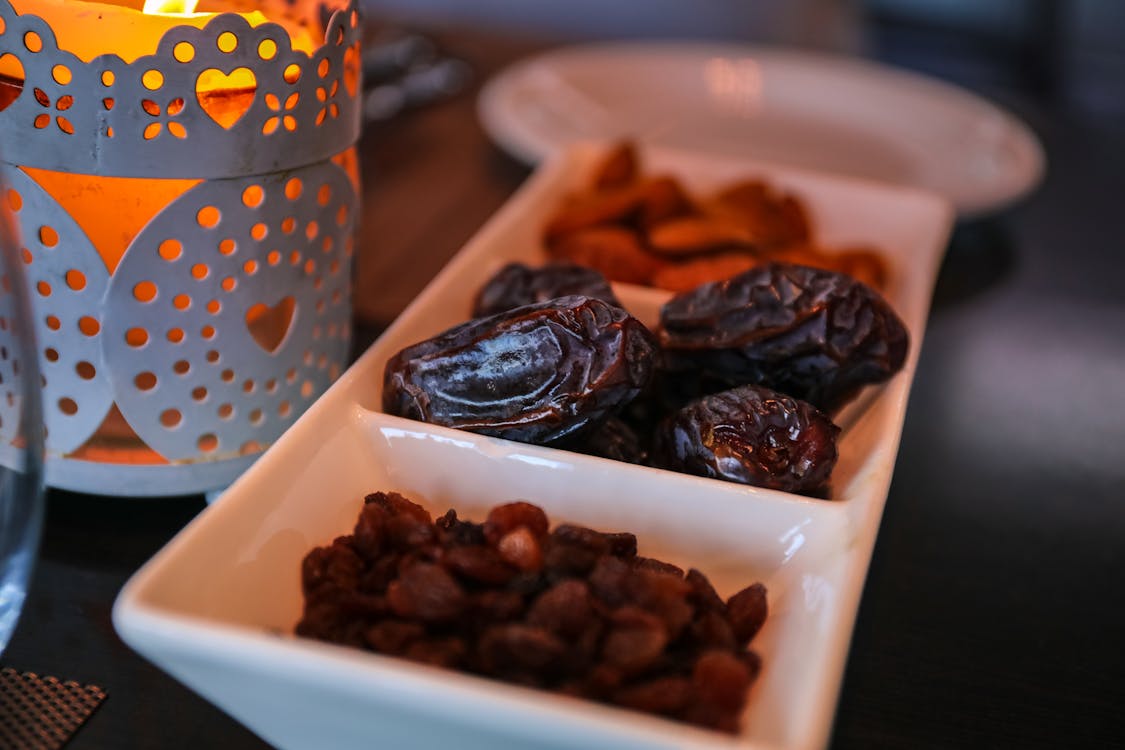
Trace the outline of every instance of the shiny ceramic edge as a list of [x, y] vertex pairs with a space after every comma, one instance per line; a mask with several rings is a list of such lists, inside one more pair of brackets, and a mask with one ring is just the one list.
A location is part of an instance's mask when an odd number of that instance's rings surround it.
[[[299, 451], [302, 442], [315, 438], [308, 430], [336, 419], [371, 418], [397, 420], [359, 407], [351, 395], [384, 354], [377, 344], [361, 357], [291, 430], [230, 488], [223, 501], [202, 513], [126, 583], [115, 604], [113, 618], [119, 633], [131, 645], [157, 661], [174, 651], [204, 656], [222, 654], [251, 668], [276, 669], [277, 659], [293, 657], [288, 648], [308, 650], [306, 669], [313, 670], [319, 658], [329, 658], [339, 649], [321, 644], [296, 642], [267, 643], [272, 637], [262, 632], [179, 614], [151, 601], [151, 583], [167, 565], [191, 549], [193, 539], [208, 526], [220, 524], [236, 514], [240, 498], [252, 498], [257, 483]], [[878, 397], [895, 401], [891, 430], [882, 436], [883, 447], [890, 455], [882, 477], [870, 485], [866, 499], [845, 504], [825, 503], [782, 493], [750, 488], [759, 503], [787, 505], [808, 504], [822, 514], [845, 517], [846, 543], [837, 565], [842, 581], [832, 633], [808, 709], [809, 728], [798, 747], [822, 747], [827, 742], [863, 583], [886, 496], [905, 413], [906, 401], [922, 338], [929, 293], [946, 239], [944, 234], [934, 237], [932, 250], [917, 271], [926, 281], [926, 300], [917, 300], [915, 307], [923, 313], [907, 316], [914, 342], [905, 369]], [[579, 148], [541, 168], [404, 312], [395, 326], [405, 325], [413, 316], [441, 299], [441, 279], [456, 278], [460, 269], [477, 261], [473, 248], [485, 247], [502, 235], [507, 222], [525, 212], [540, 191], [573, 171], [576, 161], [590, 158], [590, 149]], [[421, 674], [433, 679], [435, 688], [473, 678], [462, 675], [432, 675], [432, 670], [376, 657], [379, 670], [388, 669], [391, 676]], [[654, 745], [668, 723], [660, 719], [654, 734], [632, 732], [635, 723], [618, 721], [619, 710], [598, 707], [598, 711], [609, 710], [610, 732], [642, 741], [647, 734]], [[732, 746], [730, 739], [706, 731], [691, 745]], [[953, 219], [950, 208], [931, 197], [946, 232]], [[348, 669], [369, 677], [369, 661]], [[499, 690], [488, 694], [506, 698], [512, 687], [491, 685]], [[437, 432], [442, 429], [410, 422], [415, 429]], [[535, 700], [550, 714], [555, 702]], [[650, 469], [621, 466], [621, 470], [660, 473]], [[597, 458], [575, 456], [576, 461], [604, 462]], [[467, 439], [508, 443], [470, 435]], [[745, 737], [737, 739], [738, 747], [748, 747]], [[704, 485], [712, 480], [685, 478]], [[564, 721], [570, 712], [564, 710], [558, 720]], [[554, 449], [530, 447], [534, 450], [550, 452]], [[801, 170], [783, 170], [790, 173], [805, 173]], [[692, 736], [700, 731], [687, 728]]]
[[[770, 65], [795, 66], [821, 65], [833, 75], [884, 81], [900, 86], [926, 90], [946, 101], [950, 108], [986, 112], [1009, 129], [1012, 150], [1018, 153], [1018, 168], [1009, 171], [985, 197], [949, 194], [961, 219], [987, 215], [1019, 201], [1041, 183], [1047, 167], [1045, 150], [1033, 131], [1021, 120], [1003, 108], [957, 85], [920, 73], [853, 56], [805, 51], [787, 47], [726, 42], [669, 41], [614, 41], [584, 43], [550, 50], [518, 61], [496, 74], [483, 85], [477, 100], [477, 117], [489, 137], [509, 154], [529, 165], [535, 165], [572, 144], [564, 143], [544, 129], [522, 120], [511, 100], [526, 82], [531, 71], [543, 66], [566, 65], [572, 60], [589, 57], [652, 56], [693, 54], [699, 56], [737, 56], [750, 54]], [[918, 185], [900, 185], [905, 188], [926, 189]]]

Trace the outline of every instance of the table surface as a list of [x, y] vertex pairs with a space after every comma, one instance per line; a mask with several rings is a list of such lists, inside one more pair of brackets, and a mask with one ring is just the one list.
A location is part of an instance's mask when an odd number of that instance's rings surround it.
[[[1044, 183], [1027, 201], [998, 215], [957, 227], [943, 265], [907, 415], [897, 466], [860, 609], [832, 738], [833, 748], [1125, 747], [1125, 396], [1125, 133], [1017, 89], [985, 83], [976, 88], [1024, 118], [1044, 141], [1051, 167]], [[110, 697], [68, 747], [74, 750], [145, 748], [266, 748], [247, 730], [133, 653], [113, 632], [111, 603], [125, 580], [205, 505], [200, 497], [129, 501], [51, 491], [42, 552], [23, 619], [3, 661], [4, 665], [104, 687]], [[367, 128], [361, 147], [366, 188], [356, 276], [357, 346], [368, 344], [529, 173], [490, 144], [476, 122], [472, 89], [449, 101]], [[547, 46], [541, 41], [462, 30], [440, 36], [448, 50], [472, 62], [479, 83], [506, 63]]]

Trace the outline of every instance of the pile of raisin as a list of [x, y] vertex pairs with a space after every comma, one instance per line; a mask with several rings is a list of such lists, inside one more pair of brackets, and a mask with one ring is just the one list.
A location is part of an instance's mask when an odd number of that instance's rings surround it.
[[746, 647], [767, 618], [766, 588], [758, 582], [723, 600], [702, 573], [638, 555], [636, 536], [564, 524], [551, 529], [544, 510], [523, 501], [493, 507], [483, 524], [462, 520], [452, 509], [436, 520], [422, 507], [393, 492], [368, 495], [352, 534], [309, 552], [302, 564], [305, 611], [295, 630], [300, 635], [647, 712], [727, 732], [736, 732], [749, 688], [760, 672], [760, 658]]

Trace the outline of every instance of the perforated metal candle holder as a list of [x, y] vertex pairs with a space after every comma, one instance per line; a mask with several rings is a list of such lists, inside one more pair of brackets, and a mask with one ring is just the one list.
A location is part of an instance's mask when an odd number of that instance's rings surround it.
[[41, 16], [17, 15], [7, 0], [0, 0], [0, 65], [10, 72], [0, 87], [0, 155], [7, 200], [19, 221], [37, 328], [45, 411], [48, 485], [87, 492], [130, 495], [174, 495], [221, 488], [234, 479], [299, 416], [345, 367], [350, 337], [350, 279], [358, 191], [354, 147], [359, 133], [360, 28], [355, 5], [305, 8], [297, 26], [315, 37], [309, 52], [294, 50], [289, 28], [271, 22], [253, 26], [241, 14], [221, 13], [201, 27], [174, 25], [161, 36], [154, 54], [128, 62], [110, 53], [85, 62], [56, 43], [56, 34]]

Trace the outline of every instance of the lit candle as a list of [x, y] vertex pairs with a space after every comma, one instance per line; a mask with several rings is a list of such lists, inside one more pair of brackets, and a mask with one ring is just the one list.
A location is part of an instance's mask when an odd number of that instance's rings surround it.
[[[244, 166], [236, 153], [230, 160], [229, 175], [223, 161], [219, 170], [214, 167], [213, 150], [211, 170], [195, 170], [194, 160], [185, 162], [193, 168], [184, 169], [184, 145], [205, 154], [210, 143], [242, 142], [246, 154], [270, 154], [294, 151], [304, 154], [304, 146], [293, 141], [312, 119], [300, 103], [320, 100], [322, 108], [337, 119], [319, 131], [320, 142], [342, 150], [329, 157], [343, 168], [355, 183], [355, 162], [346, 131], [339, 127], [349, 119], [340, 115], [335, 96], [349, 97], [349, 113], [356, 94], [354, 82], [358, 71], [358, 43], [350, 37], [358, 27], [354, 10], [349, 15], [348, 27], [332, 26], [339, 32], [335, 46], [326, 45], [317, 5], [275, 0], [202, 0], [204, 12], [194, 12], [196, 0], [152, 0], [124, 0], [89, 2], [82, 0], [9, 0], [13, 10], [21, 16], [36, 16], [50, 27], [56, 46], [45, 36], [36, 49], [23, 37], [13, 37], [12, 53], [0, 56], [0, 104], [0, 112], [19, 98], [19, 107], [25, 108], [18, 122], [31, 133], [74, 138], [72, 142], [92, 144], [80, 156], [95, 152], [100, 157], [71, 170], [71, 161], [56, 160], [59, 150], [39, 150], [56, 156], [46, 159], [29, 159], [18, 167], [35, 184], [34, 190], [43, 190], [74, 222], [90, 242], [108, 272], [111, 284], [118, 275], [128, 277], [128, 270], [137, 268], [135, 259], [142, 256], [126, 254], [139, 235], [166, 208], [174, 204], [184, 193], [204, 183], [260, 174], [264, 176], [278, 174], [281, 167]], [[49, 427], [57, 442], [50, 459], [75, 462], [64, 464], [69, 467], [85, 463], [134, 464], [198, 463], [205, 465], [251, 455], [275, 437], [268, 430], [253, 432], [254, 440], [233, 442], [248, 419], [255, 424], [253, 414], [263, 409], [249, 409], [235, 415], [237, 430], [198, 435], [199, 454], [193, 455], [180, 448], [170, 449], [145, 442], [152, 429], [126, 395], [123, 401], [115, 401], [93, 433], [84, 432], [88, 427], [74, 430], [75, 439], [62, 448], [64, 419]], [[152, 329], [144, 335], [176, 344], [185, 339], [194, 340], [215, 337], [215, 330], [244, 327], [257, 339], [260, 333], [275, 343], [282, 341], [295, 316], [291, 294], [289, 308], [280, 307], [272, 297], [243, 311], [232, 301], [237, 278], [239, 292], [252, 287], [250, 276], [264, 277], [267, 265], [283, 266], [269, 257], [280, 256], [281, 249], [269, 255], [257, 232], [264, 223], [256, 224], [249, 236], [239, 235], [242, 275], [225, 280], [222, 288], [198, 280], [209, 277], [201, 262], [231, 252], [224, 247], [235, 240], [229, 237], [216, 244], [200, 243], [185, 246], [182, 268], [192, 267], [193, 279], [187, 281], [224, 300], [222, 307], [206, 310], [216, 318], [201, 328], [176, 328], [155, 319], [137, 322]], [[82, 309], [69, 318], [61, 311], [62, 325], [50, 323], [58, 294], [48, 301], [49, 292], [40, 292], [49, 328], [46, 351], [66, 353], [67, 336], [79, 336], [104, 341], [110, 330], [105, 297], [87, 295], [81, 299]], [[167, 49], [150, 67], [146, 63], [127, 71], [120, 62], [130, 65], [147, 56], [156, 55], [162, 39], [177, 26], [202, 29], [218, 17], [239, 16], [251, 29], [274, 23], [281, 29], [250, 33], [229, 22], [218, 36], [208, 31], [209, 45], [218, 45], [218, 52], [239, 52], [225, 59], [211, 46], [207, 53], [191, 50], [192, 42], [183, 42], [190, 49], [186, 57], [179, 57], [179, 48], [170, 56]], [[223, 361], [233, 376], [237, 370], [240, 387], [263, 403], [268, 402], [286, 418], [295, 413], [296, 400], [279, 382], [274, 370], [250, 364], [253, 360], [241, 357], [235, 362]], [[78, 248], [51, 250], [57, 241], [54, 230], [46, 225], [39, 233], [43, 247], [30, 243], [24, 259], [40, 270], [47, 257], [64, 258]], [[24, 69], [30, 54], [52, 54], [54, 47], [75, 57], [60, 56], [60, 64], [51, 70], [47, 86], [32, 83], [32, 74]], [[66, 377], [75, 377], [62, 371], [63, 366], [75, 369], [65, 358], [48, 354], [43, 369], [48, 388], [58, 389]], [[183, 422], [190, 425], [194, 408], [212, 421], [219, 405], [196, 398], [194, 394], [205, 390], [201, 387], [192, 392], [192, 403], [176, 405]], [[340, 236], [331, 244], [318, 245], [317, 253], [304, 260], [326, 267], [330, 263], [339, 264], [335, 256], [345, 244]], [[153, 160], [152, 149], [166, 144], [180, 156], [169, 161], [177, 167], [162, 175], [160, 159]], [[78, 396], [59, 400], [59, 409], [67, 414], [94, 414]], [[162, 362], [152, 368], [168, 384], [187, 377], [188, 369], [170, 371], [171, 362]], [[222, 343], [220, 335], [207, 359], [193, 360], [191, 372], [202, 371], [218, 358]], [[320, 229], [302, 217], [301, 231], [293, 235], [308, 238], [310, 245], [315, 231], [329, 231], [322, 218]], [[107, 372], [126, 366], [108, 361], [96, 363], [96, 383], [104, 384]], [[122, 147], [143, 136], [139, 144], [148, 148], [147, 160], [134, 160], [133, 151]], [[323, 386], [296, 382], [300, 399], [311, 399]], [[173, 285], [181, 282], [179, 278], [160, 288], [164, 307], [174, 300]], [[82, 361], [77, 377], [94, 379], [95, 366]], [[268, 225], [280, 243], [288, 241], [278, 219]], [[103, 120], [87, 116], [91, 100], [108, 114]], [[222, 389], [230, 389], [225, 378], [221, 384], [206, 384], [217, 403]], [[313, 284], [313, 266], [302, 276], [292, 278], [292, 284]], [[179, 77], [162, 75], [178, 62], [193, 65], [179, 70]], [[124, 286], [114, 289], [114, 299], [121, 299], [118, 295], [139, 292]], [[130, 346], [143, 347], [145, 342], [134, 343], [132, 328], [123, 338]], [[134, 383], [138, 392], [146, 389], [129, 374], [119, 382]], [[313, 308], [302, 308], [300, 315], [308, 317], [322, 314]], [[15, 33], [16, 24], [9, 22], [6, 30], [0, 25], [0, 34]], [[291, 369], [295, 376], [304, 367], [319, 366], [301, 362]], [[289, 163], [280, 158], [286, 169], [305, 166], [304, 162]], [[111, 490], [118, 493], [127, 482], [117, 479]], [[74, 57], [87, 64], [99, 60], [80, 72]], [[195, 308], [204, 309], [205, 295], [194, 301]], [[191, 71], [192, 81], [185, 86], [183, 70]], [[214, 129], [215, 123], [233, 135], [229, 138]], [[244, 117], [254, 104], [254, 121]], [[238, 40], [224, 48], [224, 36]], [[306, 60], [294, 60], [286, 46]], [[96, 486], [80, 482], [82, 489], [101, 489]], [[200, 106], [213, 122], [199, 117]], [[290, 80], [289, 68], [300, 69]], [[138, 120], [145, 130], [132, 130]], [[182, 485], [170, 485], [168, 490], [182, 490]], [[49, 214], [41, 220], [45, 225], [52, 222]], [[287, 315], [274, 315], [270, 311], [279, 309]], [[338, 14], [332, 18], [336, 25], [343, 16]], [[196, 38], [193, 32], [183, 35], [190, 40]], [[85, 118], [74, 116], [85, 108]], [[281, 69], [285, 71], [284, 82], [279, 81]], [[12, 149], [10, 155], [20, 155], [20, 149]], [[61, 404], [65, 402], [72, 405], [69, 412]], [[262, 116], [265, 109], [277, 116]], [[258, 386], [241, 385], [261, 380]], [[352, 70], [350, 79], [340, 73]], [[288, 218], [296, 227], [299, 219]], [[36, 76], [42, 75], [43, 68], [36, 69]], [[163, 422], [164, 428], [171, 429], [170, 422]], [[269, 137], [279, 129], [280, 137]], [[315, 137], [308, 140], [315, 145], [319, 141]], [[264, 53], [267, 43], [274, 48]], [[32, 117], [25, 114], [30, 104]], [[344, 60], [345, 49], [349, 54], [349, 61]], [[78, 288], [86, 288], [84, 278]], [[285, 196], [295, 202], [297, 197]]]
[[[133, 7], [140, 0], [131, 0], [132, 5], [71, 0], [12, 0], [12, 7], [21, 14], [31, 13], [47, 21], [55, 34], [58, 47], [88, 62], [103, 54], [115, 54], [129, 64], [142, 56], [154, 54], [162, 36], [177, 25], [201, 28], [217, 16], [219, 12], [193, 12], [199, 0], [144, 0], [144, 8]], [[153, 180], [141, 191], [135, 180], [31, 169], [27, 170], [81, 224], [112, 273], [134, 236], [152, 216], [178, 195], [197, 184], [199, 180]], [[206, 71], [197, 84], [197, 92], [217, 121], [229, 127], [256, 94], [255, 81], [239, 69], [228, 76], [215, 71]], [[312, 31], [296, 19], [278, 14], [272, 19], [259, 10], [237, 12], [252, 28], [271, 21], [285, 28], [293, 49], [310, 55], [317, 48]], [[9, 100], [20, 94], [23, 72], [13, 56], [0, 57], [0, 75], [11, 81]], [[109, 204], [119, 207], [112, 221], [104, 221], [103, 206]]]

